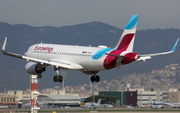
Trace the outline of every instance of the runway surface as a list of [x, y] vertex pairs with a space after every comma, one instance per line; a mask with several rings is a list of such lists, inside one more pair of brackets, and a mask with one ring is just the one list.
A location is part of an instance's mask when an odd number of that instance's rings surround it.
[[[156, 113], [162, 112], [171, 113], [180, 113], [180, 109], [175, 108], [171, 109], [158, 109], [142, 108], [98, 108], [94, 110], [87, 109], [81, 108], [43, 108], [39, 110], [38, 109], [39, 113], [121, 113], [119, 112], [128, 113], [153, 113], [151, 112]], [[0, 109], [0, 113], [12, 113], [14, 112], [19, 113], [17, 112], [24, 113], [30, 113], [30, 108], [24, 109], [26, 108], [22, 108], [18, 109]]]

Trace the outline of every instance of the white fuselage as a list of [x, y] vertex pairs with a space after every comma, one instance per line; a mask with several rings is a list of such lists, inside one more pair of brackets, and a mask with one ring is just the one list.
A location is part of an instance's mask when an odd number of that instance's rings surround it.
[[159, 105], [166, 106], [174, 107], [174, 104], [172, 103], [166, 102], [162, 102], [152, 101], [147, 104], [151, 105], [155, 105], [153, 106], [158, 107]]
[[84, 108], [91, 108], [89, 109], [94, 108], [95, 109], [96, 108], [100, 108], [100, 104], [96, 103], [86, 103], [84, 106]]
[[[40, 59], [47, 60], [53, 60], [57, 62], [59, 61], [57, 60], [71, 62], [78, 64], [84, 68], [80, 70], [96, 71], [105, 70], [104, 65], [103, 67], [104, 60], [106, 57], [107, 56], [103, 53], [108, 53], [113, 49], [107, 48], [92, 47], [80, 46], [63, 45], [49, 44], [35, 44], [37, 45], [32, 45], [25, 54], [26, 56]], [[115, 66], [117, 67], [121, 65], [120, 62]], [[100, 54], [97, 54], [98, 50]], [[120, 60], [116, 60], [118, 61]]]
[[173, 103], [174, 105], [174, 107], [180, 107], [180, 103]]
[[153, 109], [161, 109], [165, 106], [163, 105], [150, 105], [149, 107]]

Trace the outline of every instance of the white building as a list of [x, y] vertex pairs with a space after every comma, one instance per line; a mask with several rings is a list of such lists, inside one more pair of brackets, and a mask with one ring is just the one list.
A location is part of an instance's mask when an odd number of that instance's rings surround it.
[[157, 90], [155, 91], [138, 91], [138, 95], [137, 100], [138, 98], [137, 103], [139, 105], [145, 105], [149, 102], [149, 98], [150, 96], [153, 100], [154, 101], [162, 101], [162, 91]]
[[38, 98], [39, 102], [46, 104], [47, 104], [48, 107], [62, 107], [66, 106], [75, 107], [79, 107], [80, 105], [80, 101], [79, 97], [71, 95], [38, 95]]

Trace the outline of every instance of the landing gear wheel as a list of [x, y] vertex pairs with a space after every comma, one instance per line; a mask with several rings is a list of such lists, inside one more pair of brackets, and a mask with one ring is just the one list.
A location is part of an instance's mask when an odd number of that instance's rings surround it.
[[55, 75], [53, 79], [54, 81], [55, 82], [62, 82], [63, 80], [63, 76], [59, 75], [61, 76], [56, 75], [56, 77]]
[[55, 75], [57, 76], [54, 76], [53, 80], [55, 81], [53, 82], [58, 82], [59, 78], [59, 76]]
[[99, 82], [100, 81], [100, 77], [97, 75], [95, 79], [96, 82]]
[[90, 78], [91, 82], [96, 82], [94, 81], [99, 82], [100, 81], [100, 77], [97, 75], [95, 76], [91, 76]]
[[63, 76], [59, 76], [59, 77], [58, 81], [61, 82], [63, 81]]
[[93, 76], [90, 77], [91, 82], [94, 82], [95, 81], [95, 77]]

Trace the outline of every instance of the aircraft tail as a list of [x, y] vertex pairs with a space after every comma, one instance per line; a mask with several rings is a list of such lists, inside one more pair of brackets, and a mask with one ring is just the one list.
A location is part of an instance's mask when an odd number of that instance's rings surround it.
[[152, 97], [149, 97], [149, 101], [151, 105], [153, 102]]
[[169, 99], [166, 100], [168, 101], [166, 102], [171, 103]]
[[98, 104], [102, 103], [101, 102], [101, 99], [98, 99], [97, 105]]
[[133, 50], [135, 36], [137, 23], [138, 19], [138, 15], [132, 15], [129, 21], [124, 30], [124, 31], [121, 36], [116, 46], [115, 47], [116, 50], [127, 51], [132, 52]]

